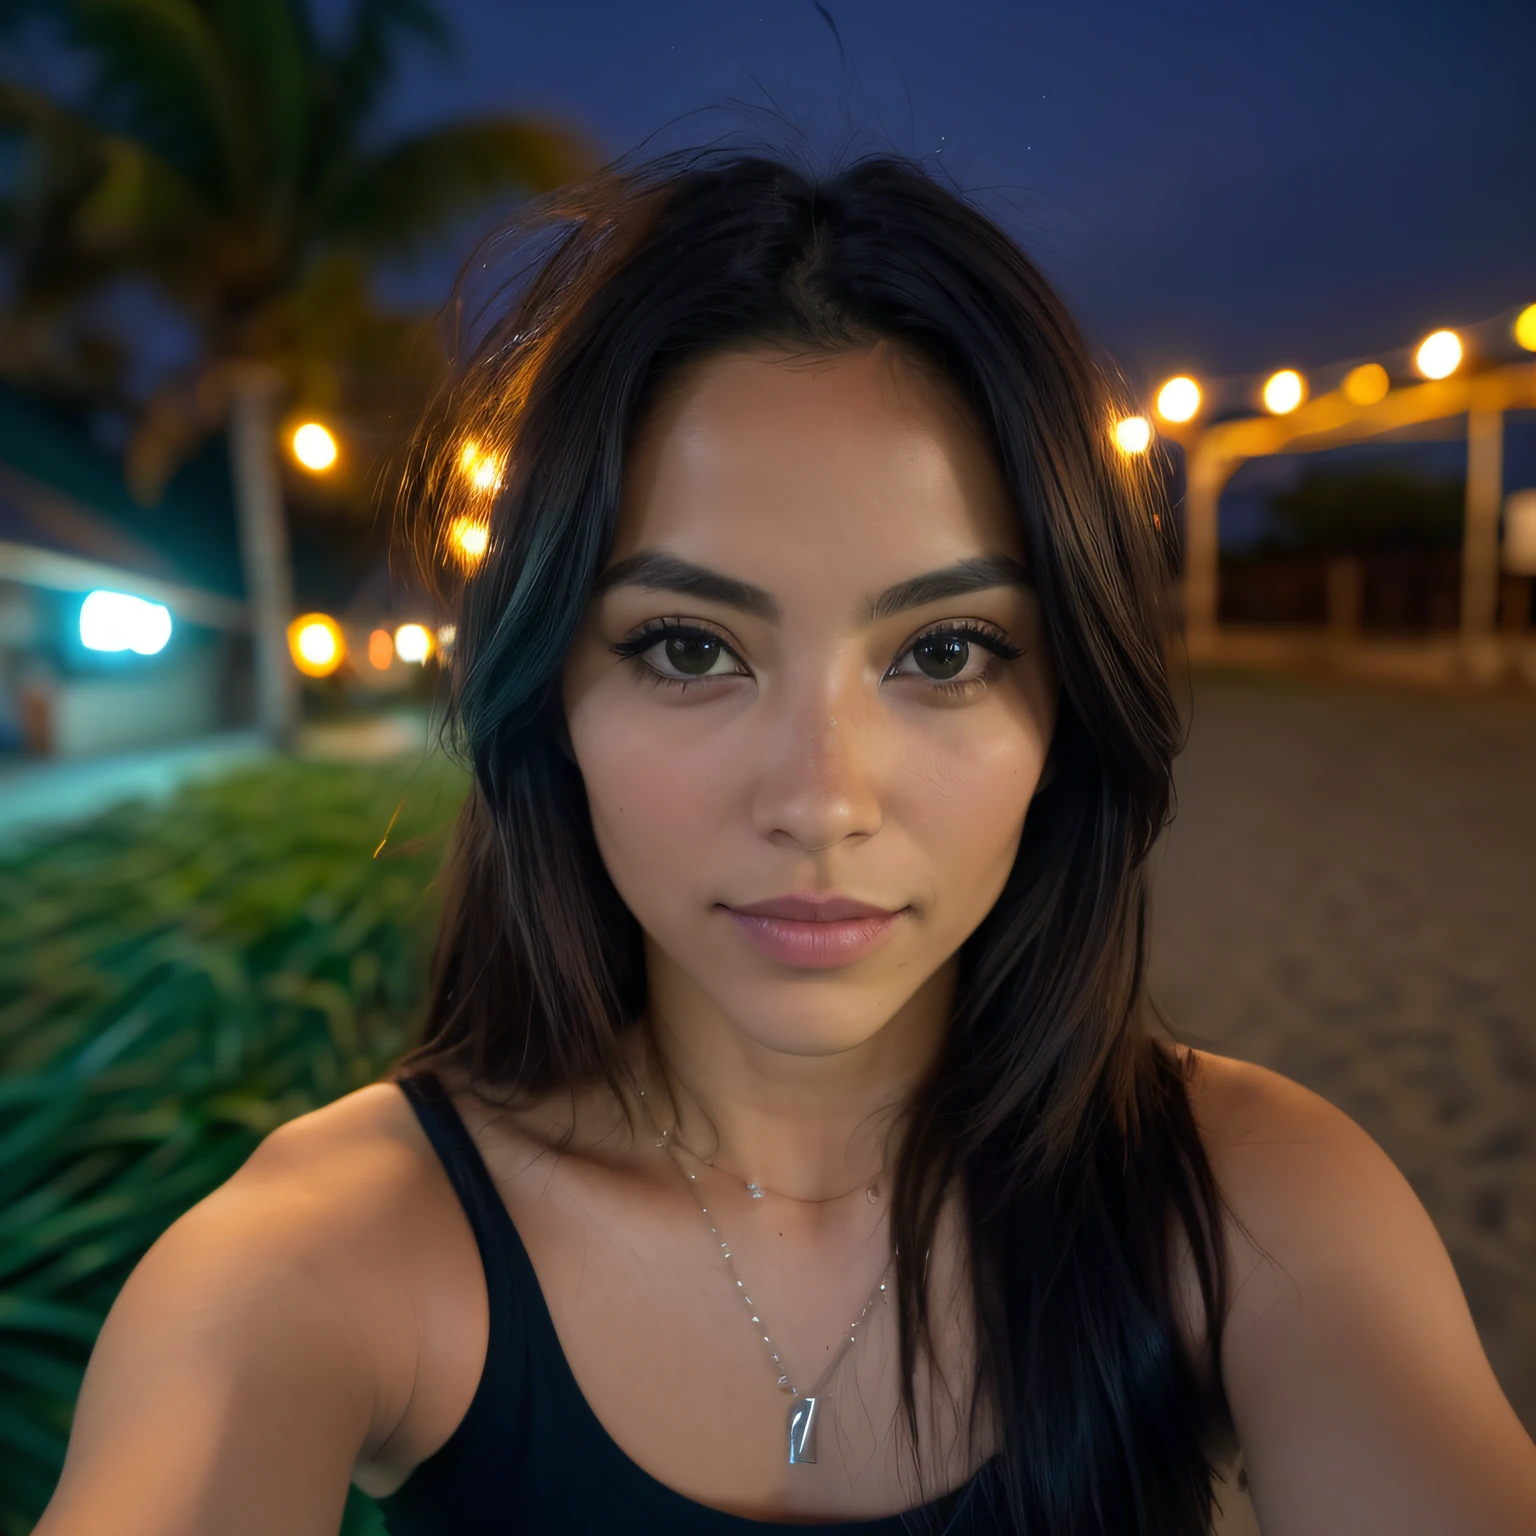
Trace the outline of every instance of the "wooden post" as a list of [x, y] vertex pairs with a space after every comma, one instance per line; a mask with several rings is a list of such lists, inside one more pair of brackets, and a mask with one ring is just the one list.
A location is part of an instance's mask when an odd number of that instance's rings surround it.
[[1183, 550], [1183, 604], [1186, 647], [1192, 652], [1210, 648], [1217, 632], [1219, 579], [1218, 506], [1220, 493], [1234, 466], [1229, 461], [1201, 451], [1198, 439], [1187, 452]]
[[1503, 411], [1496, 409], [1481, 409], [1474, 404], [1468, 413], [1468, 448], [1461, 591], [1461, 633], [1464, 640], [1475, 643], [1493, 634], [1498, 606], [1499, 568], [1499, 519], [1502, 496]]

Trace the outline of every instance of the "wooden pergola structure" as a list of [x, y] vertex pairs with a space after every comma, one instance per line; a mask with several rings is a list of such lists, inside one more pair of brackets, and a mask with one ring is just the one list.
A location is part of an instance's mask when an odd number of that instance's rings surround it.
[[1461, 636], [1471, 646], [1490, 641], [1497, 620], [1504, 412], [1536, 406], [1536, 360], [1393, 389], [1373, 405], [1354, 404], [1337, 390], [1312, 398], [1285, 415], [1247, 417], [1210, 424], [1163, 425], [1158, 429], [1182, 444], [1187, 458], [1183, 559], [1183, 606], [1186, 644], [1191, 655], [1208, 655], [1218, 650], [1218, 501], [1224, 487], [1244, 461], [1273, 454], [1314, 452], [1381, 437], [1420, 424], [1466, 415], [1468, 454], [1462, 563]]

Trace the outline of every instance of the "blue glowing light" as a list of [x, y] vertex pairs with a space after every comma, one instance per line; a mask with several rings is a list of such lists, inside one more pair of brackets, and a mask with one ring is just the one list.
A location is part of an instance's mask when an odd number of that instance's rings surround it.
[[155, 655], [168, 643], [172, 630], [171, 615], [166, 607], [135, 596], [104, 590], [94, 590], [86, 597], [81, 608], [79, 624], [81, 642], [87, 649], [109, 652], [131, 650], [142, 655]]

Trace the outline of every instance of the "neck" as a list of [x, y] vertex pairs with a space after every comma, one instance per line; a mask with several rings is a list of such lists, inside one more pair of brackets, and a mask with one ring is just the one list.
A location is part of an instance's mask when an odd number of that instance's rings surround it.
[[797, 1201], [825, 1203], [884, 1182], [910, 1095], [930, 1069], [941, 1042], [954, 990], [954, 967], [943, 967], [896, 1014], [856, 1044], [816, 1055], [773, 1048], [727, 1018], [682, 977], [664, 965], [652, 968], [648, 1010], [633, 1040], [632, 1067], [646, 1091], [647, 1110], [670, 1139], [735, 1178]]

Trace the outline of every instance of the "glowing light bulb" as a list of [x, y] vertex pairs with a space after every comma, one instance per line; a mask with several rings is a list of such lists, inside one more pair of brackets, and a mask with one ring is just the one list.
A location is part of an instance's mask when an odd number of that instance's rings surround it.
[[394, 635], [395, 652], [403, 662], [415, 664], [423, 664], [431, 654], [433, 642], [430, 632], [420, 624], [408, 623], [397, 628]]
[[1351, 370], [1342, 383], [1342, 392], [1351, 403], [1362, 406], [1373, 404], [1384, 398], [1389, 391], [1390, 385], [1389, 377], [1384, 367], [1377, 363], [1365, 363]]
[[300, 425], [293, 434], [292, 446], [295, 457], [305, 468], [317, 473], [325, 472], [335, 464], [338, 456], [338, 448], [335, 438], [327, 428], [320, 423], [311, 421]]
[[1192, 419], [1199, 409], [1201, 401], [1201, 393], [1195, 381], [1187, 376], [1177, 376], [1164, 383], [1157, 395], [1155, 407], [1158, 415], [1171, 422], [1183, 422]]
[[1536, 303], [1524, 308], [1517, 317], [1512, 330], [1518, 344], [1525, 350], [1536, 352]]
[[388, 670], [394, 658], [394, 646], [392, 638], [387, 630], [375, 629], [369, 635], [367, 653], [370, 664], [377, 670]]
[[1117, 447], [1126, 454], [1136, 454], [1146, 451], [1151, 441], [1152, 433], [1151, 425], [1145, 417], [1139, 415], [1123, 418], [1116, 423], [1114, 429], [1114, 437]]
[[1287, 369], [1276, 372], [1266, 382], [1263, 389], [1263, 400], [1266, 408], [1275, 414], [1286, 414], [1296, 409], [1305, 397], [1305, 384], [1300, 374], [1294, 370]]
[[460, 516], [454, 520], [450, 528], [450, 539], [457, 554], [468, 563], [474, 563], [483, 557], [489, 547], [489, 525], [468, 516]]
[[503, 462], [501, 456], [484, 451], [477, 440], [468, 440], [462, 445], [459, 460], [460, 469], [468, 478], [475, 489], [484, 491], [500, 489], [503, 482], [502, 477]]
[[1462, 361], [1463, 351], [1460, 340], [1455, 332], [1447, 329], [1434, 332], [1422, 341], [1415, 355], [1415, 362], [1420, 372], [1430, 379], [1441, 379], [1447, 377], [1455, 371]]
[[296, 667], [308, 676], [323, 677], [335, 672], [345, 659], [345, 643], [339, 626], [327, 614], [315, 613], [299, 617], [289, 625], [288, 634], [290, 654]]

